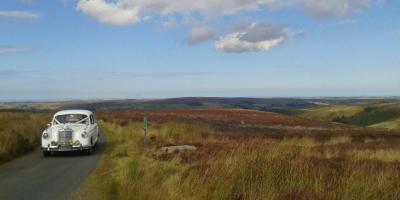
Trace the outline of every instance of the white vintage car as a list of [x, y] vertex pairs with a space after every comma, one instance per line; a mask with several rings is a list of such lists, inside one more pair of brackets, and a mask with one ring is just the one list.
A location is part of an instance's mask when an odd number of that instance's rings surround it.
[[87, 110], [65, 110], [56, 113], [53, 118], [47, 129], [43, 131], [42, 136], [41, 143], [41, 147], [43, 151], [43, 155], [46, 157], [52, 154], [52, 152], [69, 151], [83, 151], [88, 154], [90, 154], [97, 143], [99, 138], [99, 130], [97, 124], [95, 120], [92, 112]]

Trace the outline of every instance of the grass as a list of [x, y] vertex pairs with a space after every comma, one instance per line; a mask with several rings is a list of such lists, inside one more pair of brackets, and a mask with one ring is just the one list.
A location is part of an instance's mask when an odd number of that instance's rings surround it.
[[376, 160], [386, 162], [393, 162], [400, 161], [400, 151], [396, 149], [389, 149], [369, 150], [358, 150], [357, 149], [347, 152], [348, 156], [354, 158], [352, 159], [361, 160]]
[[[87, 183], [72, 195], [72, 199], [187, 199], [191, 200], [214, 199], [241, 199], [245, 200], [264, 199], [400, 199], [400, 146], [396, 135], [395, 140], [387, 138], [383, 135], [351, 135], [341, 132], [322, 139], [311, 135], [288, 135], [281, 139], [261, 136], [233, 135], [222, 133], [210, 125], [176, 121], [172, 119], [166, 122], [152, 123], [149, 132], [146, 148], [143, 144], [142, 124], [129, 119], [123, 123], [113, 120], [100, 123], [108, 138], [108, 147], [98, 167], [89, 179]], [[160, 152], [160, 147], [172, 144], [193, 144], [199, 148], [195, 151], [186, 151], [167, 154]]]
[[400, 118], [398, 118], [396, 119], [387, 121], [372, 125], [369, 127], [378, 128], [382, 128], [396, 130], [400, 130]]
[[40, 113], [18, 112], [0, 112], [0, 163], [3, 163], [21, 155], [31, 151], [39, 146], [41, 134], [44, 129], [46, 125], [50, 120], [51, 116], [47, 113]]
[[398, 103], [381, 103], [379, 104], [374, 104], [365, 106], [363, 112], [359, 113], [356, 114], [348, 118], [345, 118], [344, 121], [346, 123], [358, 125], [363, 126], [370, 126], [384, 122], [390, 121], [395, 119], [400, 118], [400, 104]]

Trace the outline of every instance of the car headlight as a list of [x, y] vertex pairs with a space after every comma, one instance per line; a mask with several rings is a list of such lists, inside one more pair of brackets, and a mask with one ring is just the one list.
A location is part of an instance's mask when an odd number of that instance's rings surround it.
[[76, 146], [80, 145], [80, 141], [78, 140], [77, 140], [72, 144]]
[[80, 135], [84, 138], [88, 137], [88, 133], [85, 131]]
[[45, 139], [49, 137], [48, 133], [46, 132], [44, 132], [42, 136], [44, 137], [42, 138], [46, 138]]

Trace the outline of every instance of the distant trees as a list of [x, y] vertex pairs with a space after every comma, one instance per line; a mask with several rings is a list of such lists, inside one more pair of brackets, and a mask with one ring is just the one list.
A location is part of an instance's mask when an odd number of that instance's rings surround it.
[[345, 123], [345, 124], [349, 123], [347, 119], [344, 115], [340, 115], [342, 116], [338, 116], [332, 119], [333, 122], [341, 123]]

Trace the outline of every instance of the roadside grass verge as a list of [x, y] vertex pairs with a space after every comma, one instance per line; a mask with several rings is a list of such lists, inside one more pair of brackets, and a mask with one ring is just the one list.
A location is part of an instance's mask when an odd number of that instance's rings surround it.
[[40, 140], [41, 134], [47, 123], [50, 121], [51, 117], [49, 113], [41, 113], [19, 112], [0, 112], [0, 164], [10, 160], [16, 157], [29, 152], [36, 148], [40, 144]]
[[[258, 136], [240, 136], [221, 133], [209, 126], [171, 120], [166, 122], [151, 124], [146, 146], [143, 145], [143, 135], [142, 124], [134, 121], [120, 122], [100, 122], [108, 139], [108, 146], [97, 168], [84, 185], [72, 195], [72, 199], [181, 199], [197, 200], [210, 199], [241, 199], [245, 200], [264, 199], [400, 199], [400, 145], [391, 143], [385, 136], [373, 137], [370, 134], [356, 140], [352, 136], [342, 132], [322, 140], [309, 135], [292, 137], [288, 136], [280, 139]], [[167, 145], [180, 145], [182, 144], [193, 144], [199, 148], [195, 151], [185, 151], [168, 154], [160, 152], [160, 147]]]

